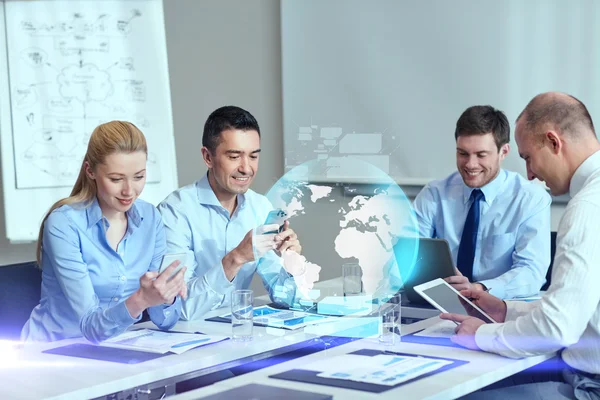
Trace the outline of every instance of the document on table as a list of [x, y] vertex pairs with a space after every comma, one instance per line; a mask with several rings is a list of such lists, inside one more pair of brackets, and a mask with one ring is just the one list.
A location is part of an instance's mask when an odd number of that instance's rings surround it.
[[102, 342], [99, 346], [113, 347], [165, 354], [169, 352], [180, 354], [190, 349], [222, 341], [230, 337], [215, 335], [208, 335], [189, 333], [161, 331], [146, 329], [139, 329], [141, 330], [128, 331], [122, 334]]
[[358, 355], [346, 354], [306, 365], [301, 368], [320, 372], [317, 376], [325, 378], [348, 380], [388, 386], [392, 386], [418, 377], [441, 368], [452, 363], [452, 361], [422, 357], [398, 355], [379, 355], [368, 357]]
[[[337, 321], [339, 317], [321, 316], [321, 315], [292, 310], [278, 309], [267, 306], [254, 307], [253, 323], [257, 325], [293, 330], [320, 323]], [[220, 316], [222, 318], [231, 320], [231, 313]]]
[[414, 336], [434, 337], [443, 338], [449, 338], [455, 334], [455, 330], [457, 326], [453, 321], [441, 320], [441, 321], [433, 325], [418, 332], [414, 333]]

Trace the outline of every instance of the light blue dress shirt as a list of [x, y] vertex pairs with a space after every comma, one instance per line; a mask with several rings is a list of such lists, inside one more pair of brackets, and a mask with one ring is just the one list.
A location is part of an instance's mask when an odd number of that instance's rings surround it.
[[294, 278], [283, 269], [281, 259], [272, 251], [267, 252], [260, 260], [244, 264], [231, 282], [226, 278], [222, 263], [223, 257], [237, 247], [248, 231], [264, 224], [268, 213], [273, 208], [267, 198], [251, 190], [237, 196], [238, 205], [231, 217], [229, 211], [220, 204], [206, 176], [201, 179], [170, 194], [158, 207], [162, 215], [165, 226], [168, 253], [188, 253], [186, 279], [188, 286], [188, 298], [183, 302], [182, 313], [183, 319], [189, 320], [202, 318], [205, 313], [213, 309], [230, 305], [231, 293], [238, 289], [248, 289], [255, 272], [259, 274], [273, 302], [286, 306], [294, 304], [296, 293]]
[[[106, 238], [106, 230], [109, 225], [96, 200], [89, 207], [65, 205], [53, 211], [44, 224], [42, 255], [42, 277], [41, 302], [34, 309], [21, 334], [22, 340], [39, 341], [50, 341], [83, 336], [90, 341], [96, 343], [121, 333], [142, 317], [133, 318], [126, 307], [125, 300], [139, 289], [139, 279], [145, 272], [158, 270], [166, 247], [164, 229], [160, 215], [153, 205], [138, 199], [126, 214], [128, 221], [127, 230], [116, 251], [109, 244]], [[148, 312], [153, 322], [161, 329], [169, 329], [179, 320], [181, 308], [179, 295], [173, 305], [149, 307]]]
[[[526, 180], [519, 174], [501, 169], [496, 178], [481, 188], [486, 200], [481, 202], [481, 217], [478, 232], [473, 270], [474, 281], [484, 284], [494, 296], [501, 298], [523, 297], [537, 294], [545, 281], [545, 277], [550, 261], [550, 211], [551, 197], [542, 187]], [[473, 201], [469, 199], [473, 189], [465, 185], [459, 173], [455, 172], [445, 179], [432, 182], [424, 187], [414, 201], [414, 206], [419, 223], [421, 237], [443, 238], [448, 241], [455, 265], [457, 260], [459, 245], [467, 214]]]

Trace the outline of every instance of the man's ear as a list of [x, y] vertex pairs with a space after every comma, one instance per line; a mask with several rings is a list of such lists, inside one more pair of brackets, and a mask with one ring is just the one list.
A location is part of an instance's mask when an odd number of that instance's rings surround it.
[[510, 150], [510, 144], [507, 143], [502, 146], [501, 146], [499, 154], [500, 160], [502, 160], [509, 154]]
[[84, 169], [87, 176], [89, 178], [93, 180], [95, 180], [95, 174], [92, 169], [88, 161], [84, 161]]
[[550, 130], [545, 133], [546, 144], [547, 143], [548, 144], [551, 150], [554, 154], [558, 154], [562, 149], [563, 145], [563, 143], [559, 135], [554, 131]]
[[207, 167], [207, 168], [211, 169], [213, 165], [214, 160], [213, 159], [213, 155], [209, 149], [205, 146], [201, 148], [202, 157]]

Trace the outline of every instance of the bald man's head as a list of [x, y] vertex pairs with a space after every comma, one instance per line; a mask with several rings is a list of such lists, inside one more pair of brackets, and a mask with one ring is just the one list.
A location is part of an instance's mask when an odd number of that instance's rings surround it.
[[574, 97], [567, 94], [555, 92], [548, 92], [536, 96], [529, 103], [521, 113], [517, 119], [517, 123], [523, 127], [528, 134], [543, 134], [545, 129], [550, 129], [555, 130], [566, 138], [576, 140], [587, 135], [596, 135], [591, 117], [586, 107], [581, 101]]
[[600, 150], [600, 145], [596, 137], [592, 120], [588, 111], [583, 103], [574, 97], [563, 93], [549, 92], [537, 96], [532, 99], [517, 119], [515, 131], [515, 139], [517, 143], [519, 154], [526, 162], [527, 174], [529, 179], [537, 179], [545, 181], [554, 196], [569, 192], [571, 178], [581, 163], [596, 151]]

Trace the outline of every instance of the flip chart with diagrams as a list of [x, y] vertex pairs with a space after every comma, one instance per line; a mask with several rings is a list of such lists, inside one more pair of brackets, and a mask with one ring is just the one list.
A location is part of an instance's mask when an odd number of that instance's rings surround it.
[[147, 184], [142, 197], [156, 204], [177, 186], [174, 145], [162, 0], [92, 1], [26, 1], [8, 0], [3, 3], [4, 38], [0, 42], [7, 47], [0, 61], [7, 68], [1, 79], [6, 83], [0, 106], [3, 183], [7, 236], [11, 240], [32, 240], [43, 215], [53, 202], [68, 195], [80, 169], [90, 135], [98, 124], [113, 120], [125, 120], [136, 124], [145, 135], [148, 143]]

